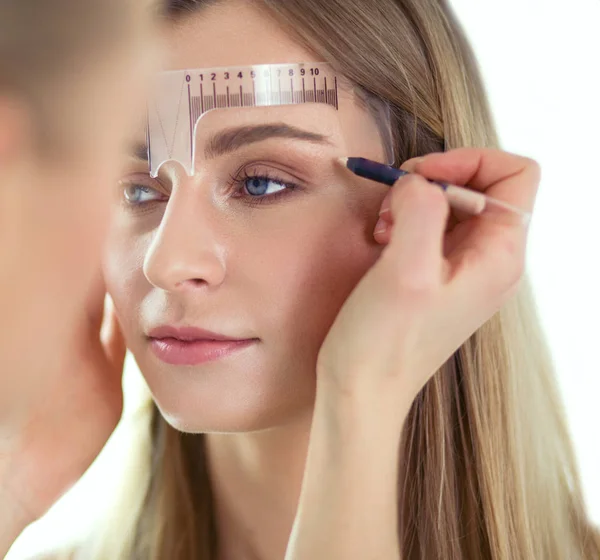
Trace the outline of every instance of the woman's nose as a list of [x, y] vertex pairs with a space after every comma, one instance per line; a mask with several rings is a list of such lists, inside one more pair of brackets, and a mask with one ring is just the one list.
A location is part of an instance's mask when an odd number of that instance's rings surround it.
[[206, 199], [198, 200], [198, 193], [175, 193], [170, 199], [160, 225], [146, 254], [143, 269], [147, 280], [156, 287], [171, 292], [193, 289], [202, 286], [215, 286], [221, 284], [225, 276], [225, 248], [219, 240], [223, 238], [218, 234], [219, 224], [223, 224], [223, 217], [219, 215], [220, 211]]

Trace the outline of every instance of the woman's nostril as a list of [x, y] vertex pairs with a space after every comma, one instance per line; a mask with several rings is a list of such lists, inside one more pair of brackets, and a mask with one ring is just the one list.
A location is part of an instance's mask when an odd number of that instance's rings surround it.
[[188, 280], [183, 284], [186, 284], [193, 288], [202, 286], [208, 283], [204, 280], [200, 278], [193, 278]]

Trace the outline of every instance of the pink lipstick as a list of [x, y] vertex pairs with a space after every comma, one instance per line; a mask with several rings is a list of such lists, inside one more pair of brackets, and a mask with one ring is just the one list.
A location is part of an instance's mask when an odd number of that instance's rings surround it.
[[247, 339], [240, 339], [229, 337], [209, 331], [192, 327], [179, 327], [164, 326], [151, 330], [148, 335], [151, 349], [160, 360], [171, 365], [197, 365], [222, 358], [242, 349], [246, 348], [257, 342], [257, 338]]

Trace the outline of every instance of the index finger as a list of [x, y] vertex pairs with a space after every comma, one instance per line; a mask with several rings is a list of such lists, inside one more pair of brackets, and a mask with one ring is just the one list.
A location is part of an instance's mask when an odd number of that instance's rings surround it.
[[401, 168], [419, 174], [430, 180], [450, 183], [459, 186], [467, 186], [530, 212], [533, 210], [541, 176], [540, 166], [535, 160], [500, 150], [489, 148], [459, 148], [448, 152], [432, 153], [415, 162], [408, 161]]

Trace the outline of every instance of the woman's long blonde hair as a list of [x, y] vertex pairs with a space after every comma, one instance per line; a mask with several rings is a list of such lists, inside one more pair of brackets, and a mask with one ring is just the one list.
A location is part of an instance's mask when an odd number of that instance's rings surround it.
[[[398, 485], [399, 531], [403, 560], [512, 560], [568, 560], [600, 558], [600, 543], [594, 527], [588, 521], [576, 464], [548, 348], [544, 339], [527, 277], [517, 296], [472, 336], [427, 384], [412, 406], [402, 439], [400, 480]], [[449, 5], [441, 0], [253, 0], [301, 42], [356, 84], [391, 103], [395, 122], [397, 163], [425, 153], [463, 147], [500, 147], [475, 57]], [[123, 488], [122, 502], [93, 546], [97, 560], [214, 560], [215, 535], [210, 483], [203, 455], [203, 437], [180, 434], [169, 426], [150, 402], [141, 416], [132, 454], [137, 462]], [[171, 0], [169, 16], [177, 19], [216, 0]]]

